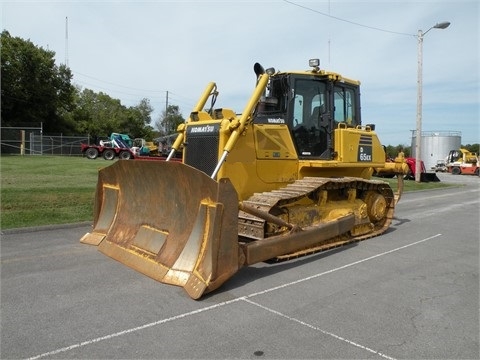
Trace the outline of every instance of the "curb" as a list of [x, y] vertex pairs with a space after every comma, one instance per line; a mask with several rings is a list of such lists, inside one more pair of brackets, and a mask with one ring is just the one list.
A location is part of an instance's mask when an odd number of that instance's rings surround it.
[[60, 224], [40, 226], [29, 227], [19, 228], [0, 230], [0, 235], [4, 235], [17, 234], [34, 232], [43, 231], [63, 229], [67, 229], [87, 226], [91, 226], [94, 224], [91, 222], [79, 222], [81, 223]]

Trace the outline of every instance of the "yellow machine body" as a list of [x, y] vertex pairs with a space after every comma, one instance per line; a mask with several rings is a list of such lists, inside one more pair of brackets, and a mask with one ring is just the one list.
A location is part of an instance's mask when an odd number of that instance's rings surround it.
[[[370, 179], [374, 169], [386, 167], [385, 152], [372, 125], [362, 125], [360, 117], [359, 82], [314, 67], [311, 71], [281, 72], [265, 71], [256, 63], [257, 84], [244, 110], [239, 116], [232, 109], [204, 109], [207, 100], [218, 95], [215, 83], [209, 83], [185, 124], [179, 125], [178, 136], [166, 161], [119, 161], [100, 171], [97, 187], [93, 230], [80, 240], [85, 243], [96, 245], [107, 255], [159, 281], [184, 287], [194, 300], [219, 287], [241, 267], [265, 260], [282, 260], [362, 240], [382, 233], [389, 227], [401, 190], [396, 195], [386, 182]], [[183, 154], [182, 163], [169, 160], [181, 147]], [[403, 168], [398, 166], [396, 171], [402, 176]]]

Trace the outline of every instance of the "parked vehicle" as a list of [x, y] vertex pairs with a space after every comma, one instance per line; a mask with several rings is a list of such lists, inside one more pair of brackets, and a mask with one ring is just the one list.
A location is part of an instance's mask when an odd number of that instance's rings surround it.
[[[440, 182], [440, 180], [436, 174], [435, 172], [427, 172], [426, 169], [425, 165], [423, 161], [421, 161], [420, 167], [421, 171], [420, 176], [420, 182]], [[409, 170], [405, 177], [406, 180], [415, 180], [416, 170], [416, 158], [408, 157], [405, 160], [408, 166]]]
[[144, 156], [148, 156], [154, 153], [156, 148], [159, 149], [152, 143], [148, 143], [143, 139], [137, 138], [132, 140], [129, 135], [117, 133], [112, 133], [108, 139], [109, 140], [100, 140], [98, 144], [81, 144], [81, 150], [83, 155], [90, 159], [95, 159], [100, 156], [107, 160], [112, 160], [117, 157], [123, 160], [127, 160]]
[[438, 160], [435, 166], [432, 167], [432, 171], [433, 170], [436, 172], [447, 172], [448, 170], [446, 163], [444, 160]]
[[447, 164], [448, 172], [454, 175], [466, 174], [479, 176], [480, 161], [477, 153], [468, 151], [468, 150], [462, 148], [458, 150], [451, 150], [447, 158]]

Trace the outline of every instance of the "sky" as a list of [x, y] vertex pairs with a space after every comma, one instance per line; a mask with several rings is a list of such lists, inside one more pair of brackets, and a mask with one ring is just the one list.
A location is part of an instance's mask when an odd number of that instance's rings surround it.
[[[362, 123], [374, 125], [383, 145], [411, 145], [412, 135], [417, 125], [418, 33], [423, 31], [422, 62], [422, 132], [427, 133], [461, 132], [461, 144], [480, 143], [480, 28], [480, 0], [434, 0], [412, 1], [375, 0], [369, 1], [339, 0], [307, 1], [303, 0], [167, 1], [158, 0], [62, 1], [14, 1], [2, 0], [1, 5], [1, 27], [15, 37], [29, 40], [37, 46], [54, 51], [56, 64], [67, 64], [73, 72], [73, 83], [81, 87], [103, 92], [129, 106], [136, 106], [146, 97], [154, 109], [153, 122], [157, 121], [167, 105], [177, 105], [186, 119], [209, 82], [216, 82], [219, 93], [216, 107], [230, 108], [238, 113], [242, 112], [255, 86], [254, 62], [283, 71], [308, 69], [308, 59], [319, 58], [321, 67], [361, 81]], [[435, 24], [447, 21], [452, 24], [446, 29], [431, 29]]]

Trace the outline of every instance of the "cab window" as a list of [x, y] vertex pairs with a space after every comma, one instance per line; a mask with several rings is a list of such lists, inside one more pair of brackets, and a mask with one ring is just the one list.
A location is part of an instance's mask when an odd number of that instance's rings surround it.
[[304, 126], [309, 128], [314, 127], [319, 128], [319, 117], [325, 110], [325, 85], [323, 82], [308, 80], [297, 80], [295, 87], [294, 103], [293, 110], [293, 127], [300, 126]]
[[334, 119], [336, 123], [346, 123], [347, 125], [356, 126], [358, 121], [357, 120], [356, 113], [355, 94], [354, 90], [346, 87], [335, 86], [334, 93], [334, 104], [335, 108], [334, 115]]

